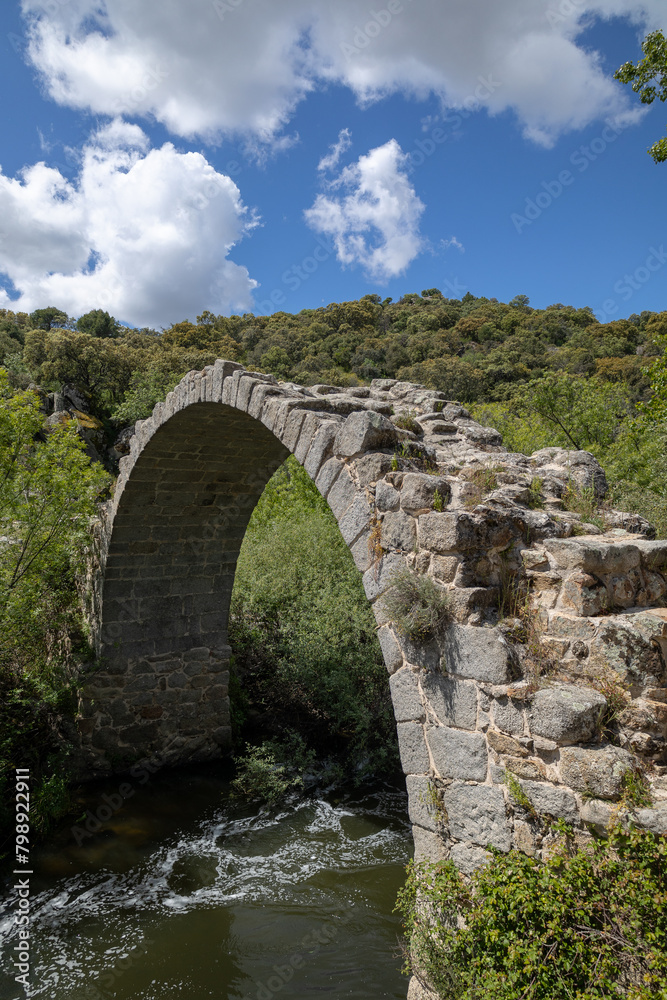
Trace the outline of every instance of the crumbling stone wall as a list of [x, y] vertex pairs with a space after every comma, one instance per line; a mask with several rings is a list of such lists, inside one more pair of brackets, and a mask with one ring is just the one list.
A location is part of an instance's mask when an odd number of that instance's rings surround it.
[[[463, 407], [421, 386], [381, 378], [365, 388], [301, 387], [221, 361], [189, 376], [138, 426], [101, 528], [91, 610], [102, 665], [90, 673], [83, 694], [79, 727], [90, 772], [118, 768], [127, 757], [156, 753], [173, 762], [219, 755], [229, 742], [227, 614], [238, 552], [252, 510], [271, 474], [290, 451], [301, 462], [329, 503], [358, 568], [378, 623], [378, 634], [388, 670], [418, 858], [451, 856], [465, 872], [485, 861], [487, 845], [539, 854], [548, 847], [549, 833], [541, 817], [563, 817], [583, 836], [631, 809], [636, 823], [656, 831], [667, 831], [667, 608], [667, 543], [651, 541], [651, 526], [640, 517], [606, 509], [602, 528], [567, 508], [568, 494], [586, 490], [602, 499], [606, 491], [604, 472], [589, 453], [547, 448], [529, 457], [506, 452], [498, 432], [475, 423]], [[449, 595], [450, 621], [438, 634], [416, 643], [398, 631], [382, 601], [397, 571], [430, 575]], [[639, 806], [628, 798], [626, 773], [642, 770], [651, 800]]]

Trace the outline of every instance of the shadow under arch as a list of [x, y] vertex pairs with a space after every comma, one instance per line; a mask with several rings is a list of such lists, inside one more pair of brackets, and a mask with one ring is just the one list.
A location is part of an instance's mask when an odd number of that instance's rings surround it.
[[[401, 556], [389, 557], [380, 573], [371, 570], [369, 539], [375, 509], [349, 459], [392, 443], [393, 427], [384, 416], [353, 397], [320, 396], [296, 386], [278, 384], [273, 377], [245, 371], [239, 364], [219, 360], [213, 367], [188, 374], [148, 420], [137, 423], [129, 455], [123, 459], [114, 497], [101, 525], [91, 618], [99, 666], [85, 678], [79, 724], [87, 767], [92, 773], [119, 769], [150, 755], [168, 764], [220, 756], [230, 744], [228, 614], [237, 560], [250, 516], [269, 479], [290, 453], [295, 455], [326, 498], [363, 579], [371, 603], [380, 595], [382, 578]], [[380, 629], [381, 646], [390, 673], [403, 659], [387, 627]], [[375, 460], [388, 466], [391, 456], [374, 454]]]

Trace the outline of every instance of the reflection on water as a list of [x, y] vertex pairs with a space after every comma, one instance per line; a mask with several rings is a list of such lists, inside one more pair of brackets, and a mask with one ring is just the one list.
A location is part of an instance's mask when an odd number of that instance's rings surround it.
[[[228, 783], [213, 770], [200, 769], [156, 775], [91, 835], [75, 839], [66, 825], [33, 855], [32, 900], [32, 998], [90, 1000], [103, 998], [259, 1000], [294, 997], [406, 998], [407, 981], [398, 971], [402, 962], [396, 945], [401, 925], [391, 909], [412, 847], [404, 793], [390, 787], [299, 800], [279, 813], [241, 813], [227, 804]], [[14, 936], [14, 901], [6, 890], [0, 917], [1, 950], [0, 999], [24, 996], [9, 973]], [[80, 810], [93, 812], [103, 793], [111, 794], [118, 788], [110, 784], [87, 789]]]

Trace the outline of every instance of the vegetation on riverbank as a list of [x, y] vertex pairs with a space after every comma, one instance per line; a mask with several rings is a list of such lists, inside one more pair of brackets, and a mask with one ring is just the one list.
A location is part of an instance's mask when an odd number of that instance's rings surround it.
[[407, 884], [398, 897], [410, 952], [405, 971], [424, 977], [442, 1000], [518, 1000], [549, 1000], [570, 996], [582, 1000], [666, 1000], [667, 991], [667, 839], [643, 831], [614, 828], [605, 837], [577, 847], [562, 821], [553, 829], [557, 839], [543, 863], [516, 850], [504, 854], [494, 849], [488, 864], [465, 879], [451, 861], [421, 866], [410, 863]]

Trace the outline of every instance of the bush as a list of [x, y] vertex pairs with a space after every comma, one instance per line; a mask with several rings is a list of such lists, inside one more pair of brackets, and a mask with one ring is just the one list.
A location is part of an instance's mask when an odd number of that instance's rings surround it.
[[36, 393], [11, 391], [6, 372], [0, 369], [0, 787], [0, 826], [5, 827], [11, 816], [11, 790], [6, 781], [15, 766], [30, 766], [35, 794], [34, 828], [44, 830], [62, 807], [63, 797], [58, 777], [64, 740], [59, 731], [63, 714], [74, 713], [72, 679], [77, 658], [89, 655], [75, 579], [83, 547], [89, 541], [88, 528], [98, 498], [108, 485], [109, 477], [98, 464], [91, 464], [73, 425], [60, 424], [40, 440], [43, 422]]
[[466, 881], [451, 861], [419, 866], [410, 863], [406, 887], [399, 893], [398, 906], [404, 916], [409, 952], [405, 972], [419, 970], [443, 1000], [553, 1000], [568, 997], [585, 1000], [667, 1000], [667, 839], [643, 831], [614, 829], [607, 838], [576, 849], [563, 824], [559, 824], [560, 840], [544, 863], [514, 850], [505, 855], [491, 848], [491, 861]]
[[241, 683], [255, 713], [266, 712], [266, 724], [279, 733], [286, 723], [299, 732], [309, 747], [327, 756], [336, 755], [348, 776], [358, 779], [374, 771], [397, 767], [396, 733], [386, 671], [375, 631], [375, 621], [358, 573], [331, 512], [304, 471], [293, 458], [288, 460], [268, 485], [252, 517], [239, 557], [230, 613], [230, 638]]
[[449, 620], [450, 612], [448, 595], [428, 576], [406, 570], [393, 576], [391, 589], [383, 596], [383, 605], [398, 630], [409, 638], [417, 641], [426, 639], [440, 631], [443, 625]]

